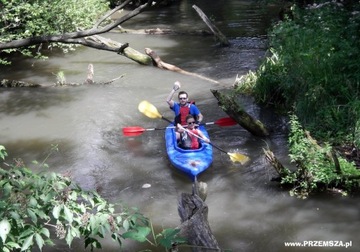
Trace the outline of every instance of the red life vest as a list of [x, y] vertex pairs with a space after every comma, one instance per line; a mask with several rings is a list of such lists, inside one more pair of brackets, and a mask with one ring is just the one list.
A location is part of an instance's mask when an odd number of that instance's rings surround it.
[[[191, 139], [191, 149], [198, 149], [199, 147], [199, 141], [197, 137], [191, 134], [189, 134]], [[198, 130], [196, 129], [192, 129], [194, 130], [188, 130], [191, 132], [196, 135], [198, 135]]]
[[191, 103], [189, 103], [184, 106], [180, 106], [180, 121], [181, 125], [186, 125], [187, 123], [186, 124], [186, 119], [187, 115], [191, 114], [190, 113], [190, 109]]
[[192, 130], [188, 129], [188, 131], [192, 132], [190, 133], [186, 132], [183, 132], [181, 138], [181, 147], [185, 149], [197, 149], [200, 147], [198, 138], [195, 136], [193, 134], [198, 135], [199, 135], [198, 132], [197, 128]]

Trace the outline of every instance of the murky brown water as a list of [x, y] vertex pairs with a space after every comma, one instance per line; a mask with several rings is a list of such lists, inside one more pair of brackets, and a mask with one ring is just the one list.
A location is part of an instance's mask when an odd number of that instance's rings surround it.
[[[177, 200], [180, 192], [191, 192], [191, 181], [172, 167], [167, 159], [162, 131], [146, 132], [139, 137], [127, 138], [122, 136], [121, 128], [136, 125], [146, 128], [166, 126], [166, 122], [145, 117], [136, 109], [140, 101], [147, 100], [154, 104], [165, 117], [172, 118], [172, 113], [164, 102], [175, 80], [182, 82], [182, 89], [188, 91], [205, 116], [205, 121], [213, 121], [226, 116], [209, 90], [231, 86], [237, 74], [243, 74], [256, 68], [260, 58], [264, 55], [266, 30], [273, 14], [257, 6], [251, 1], [215, 1], [210, 4], [205, 0], [196, 2], [186, 1], [180, 6], [162, 10], [160, 14], [149, 13], [132, 21], [131, 28], [146, 28], [172, 26], [179, 28], [206, 28], [191, 6], [195, 3], [210, 17], [214, 18], [219, 29], [231, 39], [232, 47], [218, 49], [212, 37], [122, 35], [114, 33], [106, 35], [120, 42], [129, 42], [132, 47], [142, 52], [146, 46], [152, 48], [167, 62], [187, 70], [219, 80], [221, 84], [214, 84], [191, 77], [150, 67], [141, 66], [116, 54], [84, 48], [65, 56], [55, 55], [45, 62], [22, 60], [10, 67], [1, 67], [1, 78], [11, 78], [51, 85], [56, 82], [55, 72], [64, 71], [69, 82], [82, 82], [86, 77], [87, 64], [92, 63], [95, 69], [95, 80], [99, 82], [125, 75], [107, 86], [66, 87], [31, 89], [0, 89], [0, 144], [5, 145], [11, 157], [21, 157], [28, 163], [45, 158], [52, 144], [58, 144], [60, 150], [47, 161], [53, 171], [71, 173], [73, 177], [84, 189], [99, 190], [103, 196], [113, 202], [124, 202], [131, 206], [136, 206], [151, 219], [157, 229], [179, 226], [179, 217], [177, 213]], [[285, 247], [284, 242], [293, 241], [352, 241], [352, 246], [347, 251], [357, 251], [359, 244], [357, 231], [360, 221], [358, 198], [323, 195], [301, 200], [291, 197], [275, 183], [269, 181], [274, 172], [264, 159], [262, 148], [269, 146], [284, 163], [288, 163], [284, 122], [270, 111], [258, 108], [250, 99], [243, 99], [247, 111], [267, 124], [274, 131], [268, 139], [254, 137], [239, 126], [226, 127], [209, 126], [208, 129], [213, 142], [229, 151], [241, 151], [252, 158], [246, 166], [232, 163], [227, 155], [214, 150], [214, 164], [198, 178], [208, 184], [209, 192], [206, 202], [209, 207], [209, 223], [222, 248], [238, 251], [340, 251], [346, 250], [338, 247], [319, 248], [315, 247], [293, 248]], [[82, 251], [81, 243], [75, 243], [71, 250], [61, 241], [57, 247], [47, 251]], [[118, 251], [116, 244], [106, 240], [104, 251]], [[124, 251], [137, 251], [144, 247], [129, 242]], [[144, 183], [152, 184], [150, 188], [142, 189]], [[230, 7], [237, 10], [230, 13], [224, 13]], [[153, 247], [154, 251], [164, 251]]]

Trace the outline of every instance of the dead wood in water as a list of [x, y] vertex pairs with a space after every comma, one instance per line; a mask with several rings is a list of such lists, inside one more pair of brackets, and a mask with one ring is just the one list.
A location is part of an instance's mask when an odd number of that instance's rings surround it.
[[94, 69], [93, 64], [89, 64], [88, 66], [88, 70], [87, 77], [84, 81], [83, 83], [72, 83], [66, 82], [65, 75], [60, 71], [57, 75], [57, 81], [55, 84], [51, 85], [46, 85], [36, 84], [28, 82], [23, 81], [13, 80], [4, 79], [0, 80], [0, 88], [2, 87], [6, 88], [25, 87], [49, 87], [66, 86], [70, 86], [91, 85], [106, 85], [111, 83], [123, 77], [123, 75], [122, 75], [118, 77], [107, 81], [101, 82], [95, 82], [93, 78], [94, 78]]
[[290, 173], [289, 169], [285, 168], [277, 158], [271, 150], [267, 149], [263, 149], [265, 156], [266, 160], [270, 163], [277, 172], [279, 174], [280, 178], [282, 178], [290, 174], [291, 172]]
[[146, 48], [145, 50], [146, 54], [150, 56], [152, 58], [153, 62], [154, 65], [161, 69], [172, 71], [183, 74], [192, 76], [218, 84], [219, 82], [215, 80], [202, 76], [198, 74], [186, 71], [176, 66], [165, 62], [158, 56], [156, 52], [149, 48]]
[[119, 26], [118, 25], [119, 30], [115, 30], [115, 32], [130, 34], [149, 35], [185, 35], [204, 36], [208, 36], [212, 35], [212, 33], [205, 30], [192, 30], [194, 31], [188, 30], [184, 31], [169, 29], [154, 28], [142, 29], [134, 30], [136, 29], [129, 29]]
[[291, 162], [297, 165], [294, 171], [285, 168], [271, 150], [264, 150], [266, 159], [278, 173], [279, 177], [271, 179], [291, 188], [290, 193], [300, 198], [304, 198], [308, 197], [310, 193], [315, 192], [323, 191], [325, 190], [329, 192], [343, 195], [353, 190], [358, 190], [358, 185], [360, 181], [360, 175], [356, 172], [351, 170], [347, 165], [340, 161], [335, 152], [327, 145], [324, 147], [318, 144], [316, 140], [312, 137], [308, 131], [303, 130], [302, 143], [302, 150], [297, 150], [297, 152], [294, 156], [300, 156]]
[[94, 68], [92, 64], [89, 64], [88, 67], [88, 72], [87, 79], [85, 81], [86, 84], [94, 84], [94, 79], [93, 81], [94, 73]]
[[111, 51], [115, 52], [119, 54], [142, 65], [151, 65], [152, 61], [150, 57], [134, 49], [129, 46], [129, 43], [121, 43], [108, 38], [107, 38], [97, 35], [88, 38], [88, 41], [93, 43], [97, 45], [101, 45], [103, 49], [104, 50]]
[[210, 228], [208, 221], [208, 207], [205, 203], [206, 193], [206, 184], [201, 182], [199, 184], [196, 180], [193, 184], [193, 190], [192, 194], [186, 193], [182, 193], [178, 203], [178, 209], [179, 215], [181, 219], [180, 231], [179, 236], [186, 238], [188, 245], [192, 245], [192, 251], [198, 252], [203, 251], [221, 251], [218, 243]]
[[258, 120], [254, 118], [250, 115], [238, 104], [234, 98], [224, 93], [217, 90], [210, 90], [217, 99], [222, 109], [245, 129], [249, 131], [252, 135], [263, 137], [270, 135], [265, 125]]
[[222, 33], [210, 20], [203, 12], [200, 8], [195, 5], [191, 6], [194, 8], [205, 23], [208, 26], [215, 36], [220, 43], [221, 46], [229, 46], [230, 44], [225, 35], [222, 34]]
[[36, 84], [28, 82], [21, 81], [15, 80], [2, 79], [1, 81], [0, 79], [0, 87], [6, 87], [4, 88], [15, 87], [38, 87], [42, 86], [40, 84]]
[[[8, 49], [21, 48], [26, 48], [31, 46], [35, 46], [44, 44], [59, 43], [78, 45], [105, 51], [116, 53], [142, 65], [151, 65], [153, 62], [153, 58], [130, 47], [128, 42], [120, 43], [111, 39], [99, 36], [120, 28], [120, 32], [129, 32], [120, 27], [123, 23], [148, 9], [161, 5], [165, 1], [148, 1], [142, 1], [136, 6], [132, 6], [134, 1], [125, 1], [106, 13], [97, 20], [94, 20], [93, 26], [84, 30], [79, 29], [74, 31], [56, 34], [46, 34], [39, 36], [30, 37], [22, 39], [14, 40], [8, 42], [0, 43], [0, 51]], [[199, 14], [213, 33], [220, 41], [224, 45], [228, 44], [226, 38], [211, 22], [201, 10], [194, 5], [193, 7]], [[157, 64], [159, 68], [178, 72], [182, 74], [190, 75], [216, 83], [217, 81], [186, 71], [167, 63]], [[147, 34], [170, 34], [174, 31], [167, 29], [145, 29], [140, 32]], [[174, 32], [175, 35], [188, 34], [207, 35], [212, 34], [209, 32], [196, 30], [194, 31], [185, 30], [184, 32]], [[26, 86], [30, 86], [30, 83], [25, 83], [4, 81], [2, 85], [4, 87]], [[126, 7], [130, 7], [133, 11], [122, 12]], [[88, 80], [87, 84], [91, 84]]]

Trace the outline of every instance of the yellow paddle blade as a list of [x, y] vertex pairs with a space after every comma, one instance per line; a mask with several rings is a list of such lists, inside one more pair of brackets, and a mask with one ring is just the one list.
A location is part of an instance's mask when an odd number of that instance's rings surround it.
[[143, 100], [145, 101], [140, 102], [140, 104], [138, 106], [138, 110], [142, 113], [146, 115], [147, 117], [155, 119], [156, 118], [162, 118], [162, 116], [158, 111], [156, 107], [147, 101]]
[[247, 156], [239, 153], [226, 153], [229, 155], [232, 162], [239, 162], [243, 165], [249, 161], [251, 159]]

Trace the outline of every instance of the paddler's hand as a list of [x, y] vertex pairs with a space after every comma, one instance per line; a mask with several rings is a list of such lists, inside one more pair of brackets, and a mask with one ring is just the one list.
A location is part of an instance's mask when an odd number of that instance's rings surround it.
[[182, 133], [183, 132], [185, 131], [184, 127], [180, 124], [178, 122], [177, 127], [178, 132]]
[[173, 90], [176, 91], [181, 87], [181, 85], [179, 81], [176, 81], [173, 86]]

